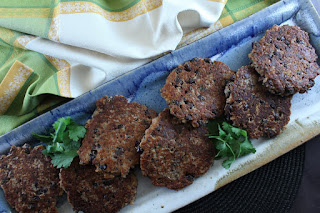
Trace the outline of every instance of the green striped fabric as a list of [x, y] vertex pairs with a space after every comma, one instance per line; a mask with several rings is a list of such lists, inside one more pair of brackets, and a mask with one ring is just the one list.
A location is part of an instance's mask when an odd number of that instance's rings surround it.
[[274, 3], [278, 2], [278, 0], [247, 0], [243, 1], [233, 0], [229, 0], [226, 5], [221, 17], [222, 18], [229, 16], [232, 18], [233, 22], [237, 21], [250, 15]]
[[[125, 10], [131, 7], [136, 4], [142, 0], [103, 0], [105, 1], [97, 0], [81, 0], [79, 1], [85, 2], [89, 2], [94, 3], [98, 5], [105, 10], [112, 12], [120, 12]], [[59, 2], [70, 2], [74, 0], [72, 0], [62, 0]]]

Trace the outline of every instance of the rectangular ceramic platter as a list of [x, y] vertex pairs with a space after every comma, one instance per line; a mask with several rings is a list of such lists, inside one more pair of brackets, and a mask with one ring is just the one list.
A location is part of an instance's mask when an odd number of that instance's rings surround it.
[[[320, 20], [309, 1], [288, 0], [279, 2], [249, 17], [222, 29], [201, 40], [169, 54], [97, 88], [31, 121], [0, 137], [0, 154], [6, 154], [12, 144], [20, 146], [25, 143], [30, 143], [34, 141], [30, 136], [32, 132], [48, 134], [54, 121], [63, 116], [70, 116], [78, 122], [83, 124], [89, 119], [95, 108], [95, 101], [103, 96], [124, 95], [131, 101], [142, 103], [160, 113], [167, 105], [160, 95], [160, 89], [164, 84], [166, 78], [171, 70], [178, 65], [195, 57], [203, 58], [207, 57], [224, 62], [234, 70], [250, 63], [247, 55], [251, 50], [251, 43], [258, 40], [263, 36], [264, 32], [275, 24], [284, 24], [297, 25], [309, 33], [312, 45], [316, 48], [317, 54], [320, 55]], [[186, 205], [206, 195], [224, 185], [256, 169], [298, 146], [320, 133], [320, 101], [319, 97], [320, 91], [320, 77], [317, 77], [315, 86], [306, 94], [297, 94], [293, 97], [290, 121], [283, 133], [272, 139], [251, 140], [258, 151], [248, 156], [238, 159], [228, 171], [221, 166], [222, 161], [215, 161], [211, 169], [202, 177], [196, 179], [193, 184], [180, 191], [175, 191], [160, 187], [155, 187], [148, 178], [142, 176], [138, 168], [135, 172], [138, 177], [138, 191], [135, 203], [122, 209], [121, 212], [170, 212]], [[72, 212], [72, 208], [65, 198], [58, 204], [59, 212]], [[8, 212], [12, 211], [5, 200], [2, 192], [0, 200], [0, 212]]]

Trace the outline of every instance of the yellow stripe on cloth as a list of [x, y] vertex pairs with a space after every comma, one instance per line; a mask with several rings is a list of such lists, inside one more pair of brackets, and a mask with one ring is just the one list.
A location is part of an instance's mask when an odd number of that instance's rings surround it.
[[4, 114], [10, 106], [29, 77], [32, 74], [33, 70], [19, 61], [15, 61], [15, 62], [11, 67], [3, 80], [0, 85], [0, 114]]
[[254, 13], [258, 10], [260, 10], [264, 8], [265, 8], [266, 1], [265, 3], [265, 1], [261, 1], [263, 2], [260, 2], [244, 9], [240, 11], [234, 12], [234, 16], [239, 20], [248, 16]]
[[45, 56], [56, 69], [58, 70], [57, 74], [58, 88], [59, 86], [60, 95], [66, 97], [71, 97], [70, 84], [71, 66], [66, 60], [56, 58], [46, 55]]
[[226, 4], [228, 0], [207, 0], [210, 1], [221, 3]]
[[113, 12], [107, 11], [103, 9], [99, 6], [91, 2], [74, 1], [70, 2], [62, 2], [57, 5], [54, 9], [51, 25], [49, 31], [48, 38], [54, 41], [59, 42], [59, 25], [60, 21], [59, 19], [59, 15], [73, 14], [84, 13], [93, 13], [98, 14], [110, 21], [115, 22], [122, 22], [130, 20], [138, 16], [142, 15], [159, 7], [162, 5], [162, 0], [141, 0], [136, 4], [126, 10], [119, 12]]
[[46, 18], [50, 18], [50, 8], [0, 8], [0, 18], [6, 18], [25, 17], [33, 17]]
[[231, 16], [230, 15], [225, 17], [224, 17], [219, 20], [221, 23], [223, 27], [227, 26], [233, 23], [234, 23], [234, 22]]
[[22, 36], [19, 36], [14, 42], [14, 46], [17, 47], [18, 47], [22, 49], [27, 49], [25, 48], [28, 43], [33, 40], [37, 38], [36, 36], [26, 35]]
[[59, 14], [53, 14], [55, 15], [64, 14], [87, 13], [94, 13], [98, 14], [102, 16], [106, 19], [110, 21], [117, 22], [121, 22], [130, 20], [140, 15], [144, 14], [161, 6], [162, 4], [162, 0], [142, 0], [138, 2], [138, 3], [131, 7], [126, 10], [119, 12], [113, 12], [107, 11], [103, 9], [99, 6], [93, 3], [89, 2], [76, 1], [70, 2], [62, 2], [59, 4], [60, 10], [59, 9]]
[[60, 8], [60, 4], [58, 4], [58, 6], [54, 8], [53, 15], [49, 31], [48, 36], [49, 39], [54, 41], [59, 42], [59, 22], [60, 24], [59, 16]]

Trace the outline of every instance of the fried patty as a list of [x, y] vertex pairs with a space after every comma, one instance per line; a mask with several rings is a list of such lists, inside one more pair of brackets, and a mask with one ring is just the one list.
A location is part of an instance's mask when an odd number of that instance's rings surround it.
[[289, 122], [290, 118], [291, 96], [282, 97], [268, 92], [261, 84], [258, 80], [259, 76], [252, 66], [245, 66], [240, 68], [236, 74], [234, 81], [227, 84], [225, 91], [226, 97], [226, 103], [225, 112], [228, 120], [232, 121], [233, 125], [242, 129], [246, 130], [250, 138], [256, 138], [264, 136], [271, 138], [279, 134], [286, 124]]
[[8, 155], [1, 156], [0, 163], [0, 172], [1, 186], [5, 193], [5, 197], [9, 204], [19, 212], [34, 212], [51, 213], [58, 212], [56, 208], [56, 203], [58, 198], [63, 192], [59, 185], [59, 169], [57, 169], [50, 163], [51, 159], [40, 152], [44, 149], [43, 146], [39, 146], [32, 148], [26, 144], [22, 147], [12, 146]]
[[97, 108], [93, 114], [92, 119], [87, 122], [85, 128], [86, 126], [87, 131], [80, 148], [78, 152], [81, 164], [92, 164], [96, 166], [96, 172], [103, 172], [106, 178], [113, 178], [118, 175], [125, 177], [133, 167], [139, 163], [139, 153], [137, 153], [136, 147], [140, 142], [146, 129], [150, 126], [152, 118], [156, 117], [156, 113], [152, 110], [141, 104], [135, 103], [129, 103], [125, 97], [121, 96], [116, 96], [112, 98], [104, 97], [96, 101]]
[[260, 80], [263, 84], [271, 93], [283, 96], [287, 96], [298, 92], [303, 93], [313, 86], [315, 77], [320, 73], [319, 65], [316, 63], [317, 57], [315, 50], [309, 42], [309, 38], [308, 33], [302, 30], [297, 26], [290, 26], [286, 25], [282, 26], [275, 25], [269, 30], [267, 30], [264, 36], [260, 41], [253, 44], [253, 49], [249, 56], [252, 62], [252, 64], [260, 75]]
[[173, 70], [167, 78], [166, 83], [161, 90], [161, 95], [166, 101], [170, 109], [170, 113], [177, 117], [184, 123], [191, 121], [194, 128], [207, 123], [208, 119], [213, 119], [222, 115], [223, 115], [225, 103], [224, 90], [226, 82], [232, 78], [235, 72], [230, 69], [226, 64], [218, 61], [213, 62], [209, 59], [203, 59], [195, 58], [179, 66]]
[[193, 128], [191, 124], [182, 124], [177, 118], [170, 114], [169, 109], [166, 109], [159, 114], [157, 118], [153, 119], [152, 124], [149, 129], [147, 129], [144, 137], [141, 142], [140, 147], [143, 151], [140, 158], [140, 164], [143, 175], [149, 177], [155, 186], [163, 186], [170, 189], [179, 190], [193, 183], [194, 178], [202, 175], [206, 173], [212, 164], [214, 159], [215, 153], [213, 144], [205, 135], [208, 133], [206, 127]]
[[137, 179], [133, 173], [129, 173], [126, 178], [116, 177], [113, 179], [105, 179], [103, 174], [95, 172], [95, 166], [91, 165], [79, 165], [79, 158], [75, 158], [72, 163], [71, 166], [66, 169], [62, 169], [60, 175], [61, 183], [60, 181], [61, 186], [67, 194], [68, 200], [73, 205], [73, 210], [77, 212], [82, 211], [86, 213], [106, 212], [111, 213], [118, 212], [120, 209], [129, 204], [133, 204], [137, 190]]

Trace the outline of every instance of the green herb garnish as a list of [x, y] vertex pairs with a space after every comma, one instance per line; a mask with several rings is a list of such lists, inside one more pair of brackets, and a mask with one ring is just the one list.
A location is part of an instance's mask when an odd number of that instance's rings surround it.
[[212, 139], [214, 139], [214, 143], [215, 147], [218, 152], [214, 158], [218, 160], [222, 159], [227, 158], [227, 159], [223, 161], [222, 165], [225, 169], [229, 169], [231, 165], [235, 160], [237, 158], [246, 155], [250, 153], [255, 153], [256, 151], [248, 137], [246, 131], [238, 128], [234, 127], [221, 119], [218, 119], [213, 121], [209, 121], [208, 125], [207, 125], [209, 133], [207, 136]]
[[76, 123], [69, 117], [62, 117], [57, 120], [53, 125], [55, 131], [48, 136], [43, 135], [39, 135], [35, 133], [32, 133], [32, 136], [46, 144], [46, 149], [42, 151], [42, 153], [51, 157], [51, 163], [58, 168], [64, 167], [65, 168], [69, 167], [74, 158], [74, 157], [78, 156], [77, 152], [81, 145], [81, 140], [84, 136], [87, 130], [82, 126]]

